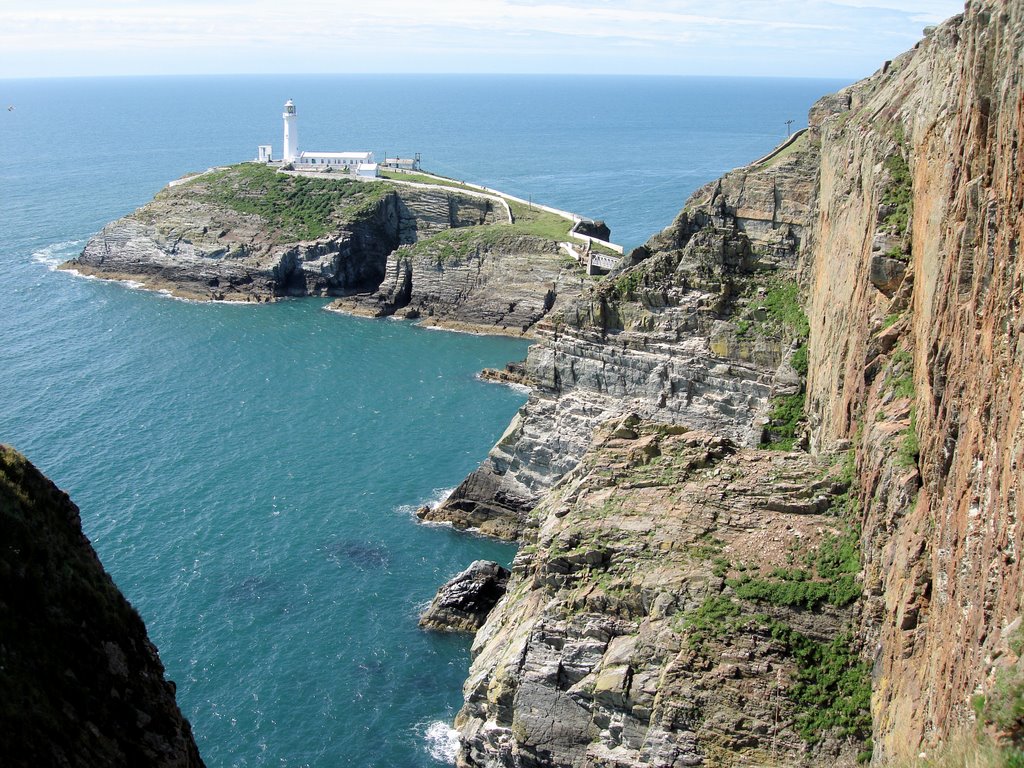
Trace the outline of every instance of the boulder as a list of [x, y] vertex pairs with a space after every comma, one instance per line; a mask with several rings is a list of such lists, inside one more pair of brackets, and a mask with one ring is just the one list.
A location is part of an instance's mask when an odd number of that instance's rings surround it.
[[611, 235], [610, 229], [603, 220], [597, 220], [593, 221], [585, 220], [580, 220], [574, 230], [580, 234], [596, 238], [605, 241], [610, 241]]
[[477, 560], [440, 588], [427, 610], [420, 617], [419, 625], [426, 629], [454, 632], [475, 632], [484, 622], [488, 614], [505, 592], [510, 572], [496, 562]]

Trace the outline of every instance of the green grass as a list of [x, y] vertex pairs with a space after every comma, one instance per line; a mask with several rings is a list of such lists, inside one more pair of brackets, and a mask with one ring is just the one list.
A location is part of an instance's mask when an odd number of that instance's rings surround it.
[[905, 262], [909, 262], [909, 254], [905, 253], [902, 246], [894, 246], [887, 251], [885, 255], [889, 258]]
[[797, 679], [786, 693], [797, 709], [796, 730], [805, 741], [811, 744], [817, 743], [826, 732], [837, 730], [844, 736], [860, 740], [868, 748], [872, 725], [870, 713], [871, 688], [870, 664], [861, 660], [852, 648], [851, 635], [843, 633], [827, 643], [813, 640], [778, 621], [770, 619], [764, 622], [774, 639], [784, 645], [787, 651], [797, 662]]
[[742, 606], [723, 596], [708, 597], [698, 608], [681, 616], [677, 627], [688, 634], [687, 641], [691, 648], [703, 653], [709, 652], [709, 642], [725, 640], [746, 628], [759, 626], [768, 631], [773, 641], [779, 645], [783, 654], [795, 661], [796, 671], [794, 682], [783, 692], [796, 709], [795, 727], [800, 737], [810, 744], [817, 744], [826, 733], [837, 732], [843, 736], [861, 741], [864, 752], [870, 749], [871, 720], [870, 715], [871, 683], [869, 664], [861, 660], [853, 649], [851, 634], [843, 633], [828, 642], [815, 641], [780, 621], [761, 614], [744, 615]]
[[770, 157], [758, 166], [758, 170], [763, 170], [779, 163], [805, 146], [807, 142], [807, 135], [803, 134], [786, 147], [774, 155]]
[[642, 284], [644, 275], [640, 270], [631, 270], [617, 278], [613, 284], [614, 290], [620, 299], [628, 301], [635, 299], [636, 293]]
[[385, 179], [456, 188], [467, 191], [479, 192], [482, 191], [455, 180], [446, 179], [439, 177], [418, 173], [410, 173], [380, 170], [379, 177]]
[[803, 553], [799, 560], [802, 567], [773, 569], [766, 577], [758, 577], [747, 574], [726, 581], [738, 597], [760, 603], [815, 610], [825, 603], [841, 608], [850, 605], [860, 597], [862, 591], [856, 577], [860, 569], [860, 548], [859, 533], [855, 527], [849, 526], [839, 535], [827, 533], [817, 546]]
[[903, 315], [903, 313], [900, 312], [887, 315], [883, 322], [882, 327], [884, 330], [894, 325]]
[[800, 425], [804, 418], [804, 406], [805, 396], [802, 392], [794, 395], [779, 396], [771, 399], [771, 407], [768, 414], [769, 424], [767, 429], [768, 439], [762, 441], [761, 447], [773, 450], [789, 451], [795, 447], [797, 435]]
[[[571, 240], [569, 233], [574, 223], [566, 218], [531, 206], [514, 201], [508, 201], [514, 217], [516, 229], [524, 234], [530, 234], [561, 242]], [[580, 250], [584, 247], [582, 243], [577, 243]]]
[[892, 211], [886, 216], [883, 225], [902, 237], [907, 233], [912, 212], [912, 179], [908, 163], [904, 155], [906, 144], [901, 128], [897, 128], [895, 137], [897, 144], [896, 150], [884, 160], [884, 167], [889, 173], [889, 182], [883, 192], [881, 201], [884, 205], [893, 207]]
[[912, 354], [907, 349], [900, 349], [893, 356], [889, 366], [890, 378], [888, 385], [897, 397], [913, 399], [915, 395], [914, 382], [914, 363]]
[[[573, 225], [572, 221], [562, 216], [506, 198], [496, 191], [489, 190], [485, 193], [501, 197], [508, 203], [515, 221], [514, 227], [517, 234], [533, 235], [561, 242], [570, 240], [569, 233]], [[388, 179], [440, 186], [478, 193], [483, 191], [454, 180], [439, 178], [423, 174], [383, 171], [381, 177]]]
[[993, 685], [981, 701], [976, 703], [982, 722], [997, 729], [1019, 745], [1024, 747], [1024, 673], [1016, 666], [1001, 669], [997, 672]]
[[703, 650], [710, 640], [722, 638], [736, 631], [739, 626], [745, 623], [740, 606], [727, 597], [719, 595], [707, 598], [699, 607], [681, 616], [681, 628], [688, 633], [688, 642], [691, 648]]
[[808, 371], [808, 352], [807, 345], [803, 344], [794, 352], [791, 358], [790, 363], [794, 370], [802, 377], [806, 378]]
[[910, 411], [910, 421], [909, 425], [902, 435], [901, 441], [897, 451], [896, 462], [898, 466], [910, 468], [918, 465], [920, 454], [920, 447], [916, 429], [916, 409], [912, 407]]
[[769, 320], [781, 325], [790, 330], [796, 338], [806, 340], [809, 335], [809, 322], [800, 302], [799, 287], [795, 281], [779, 281], [769, 287], [762, 303], [768, 315]]
[[224, 206], [236, 211], [260, 216], [276, 231], [277, 239], [282, 242], [315, 239], [326, 234], [339, 224], [372, 208], [391, 188], [384, 185], [367, 184], [350, 179], [337, 177], [321, 179], [283, 174], [261, 164], [245, 163], [201, 176], [183, 186], [191, 190], [202, 200]]

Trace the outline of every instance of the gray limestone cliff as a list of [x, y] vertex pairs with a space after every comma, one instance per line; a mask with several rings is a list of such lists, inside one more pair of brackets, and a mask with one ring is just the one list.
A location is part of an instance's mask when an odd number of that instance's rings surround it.
[[[629, 256], [633, 264], [597, 284], [584, 285], [582, 298], [562, 305], [538, 323], [534, 332], [541, 342], [530, 348], [524, 374], [535, 386], [529, 400], [484, 463], [440, 506], [424, 516], [508, 538], [518, 537], [526, 523], [525, 513], [582, 457], [598, 424], [631, 411], [650, 420], [718, 430], [744, 446], [760, 443], [771, 394], [794, 391], [799, 379], [788, 361], [806, 333], [805, 321], [793, 317], [783, 302], [795, 292], [798, 261], [809, 226], [818, 164], [818, 122], [808, 130], [760, 162], [733, 172], [696, 192], [673, 224]], [[811, 120], [820, 120], [831, 111], [827, 101], [817, 107]]]
[[212, 170], [171, 184], [137, 211], [105, 226], [65, 268], [105, 278], [129, 280], [185, 298], [260, 302], [288, 296], [340, 296], [330, 308], [359, 315], [416, 317], [421, 323], [488, 333], [526, 334], [557, 305], [577, 297], [590, 278], [559, 246], [557, 237], [565, 238], [571, 222], [520, 205], [516, 211], [496, 197], [444, 184], [409, 184], [386, 180], [360, 181], [343, 175], [284, 173], [259, 164], [251, 163]]
[[106, 573], [81, 528], [78, 510], [70, 499], [15, 450], [0, 445], [0, 723], [0, 754], [5, 767], [61, 766], [91, 768], [106, 766], [162, 766], [168, 768], [202, 768], [189, 723], [176, 705], [174, 684], [164, 678], [164, 669], [142, 621]]
[[1017, 764], [1024, 743], [1024, 641], [1021, 595], [1024, 332], [1021, 317], [1024, 222], [1024, 8], [1018, 3], [974, 2], [873, 76], [815, 104], [806, 130], [772, 154], [697, 191], [671, 226], [631, 254], [629, 264], [540, 322], [523, 374], [536, 389], [485, 462], [431, 517], [522, 541], [507, 593], [477, 635], [460, 715], [460, 766], [880, 765], [939, 753], [963, 737], [996, 765]]

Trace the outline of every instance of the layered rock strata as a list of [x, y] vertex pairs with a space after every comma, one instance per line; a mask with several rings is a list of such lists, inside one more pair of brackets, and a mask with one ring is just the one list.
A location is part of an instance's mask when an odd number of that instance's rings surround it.
[[509, 223], [507, 209], [486, 196], [465, 194], [449, 186], [404, 185], [380, 180], [367, 183], [342, 176], [288, 174], [252, 163], [212, 170], [169, 186], [139, 210], [105, 226], [65, 268], [95, 276], [133, 281], [186, 298], [261, 302], [285, 296], [339, 296], [331, 309], [376, 317], [395, 315], [419, 319], [421, 324], [485, 333], [526, 334], [553, 309], [577, 297], [590, 279], [551, 237], [535, 234], [526, 210], [524, 225]]
[[393, 185], [383, 182], [366, 183], [346, 178], [310, 178], [280, 173], [253, 163], [209, 172], [162, 190], [152, 201], [131, 214], [104, 227], [66, 267], [97, 276], [133, 280], [192, 299], [264, 300], [282, 296], [328, 296], [375, 289], [384, 277], [388, 255], [400, 245], [416, 242], [452, 228], [495, 223], [492, 202], [442, 187], [434, 189]]
[[77, 507], [19, 453], [0, 445], [0, 710], [0, 754], [5, 767], [69, 766], [91, 768], [102, 766], [156, 766], [194, 768], [203, 766], [189, 724], [176, 705], [174, 684], [164, 678], [164, 669], [142, 621], [106, 573], [82, 531]]
[[455, 231], [399, 248], [388, 256], [383, 279], [376, 291], [336, 300], [331, 308], [351, 313], [376, 317], [393, 315], [419, 320], [421, 325], [509, 335], [526, 334], [558, 304], [566, 303], [564, 297], [575, 298], [589, 281], [575, 262], [567, 259], [555, 241], [542, 237], [518, 234], [510, 227], [500, 226]]
[[[1024, 351], [1022, 318], [1024, 211], [1024, 12], [1020, 3], [969, 2], [964, 15], [947, 22], [873, 78], [847, 91], [850, 109], [824, 125], [818, 224], [809, 272], [811, 333], [808, 407], [814, 444], [824, 449], [850, 440], [856, 445], [864, 508], [864, 560], [868, 598], [862, 628], [877, 669], [874, 702], [877, 757], [897, 756], [933, 746], [975, 721], [972, 696], [992, 690], [1002, 665], [1016, 658], [1009, 641], [1021, 614], [1024, 499], [1021, 468], [1024, 464]], [[886, 285], [874, 279], [881, 261], [893, 253], [902, 264], [902, 276]]]
[[[536, 524], [515, 561], [508, 593], [476, 637], [464, 705], [455, 722], [462, 735], [461, 766], [550, 766], [853, 765], [871, 725], [865, 707], [869, 690], [867, 669], [846, 644], [844, 652], [851, 683], [815, 701], [807, 691], [820, 682], [808, 660], [854, 627], [849, 595], [832, 597], [827, 584], [812, 569], [801, 584], [808, 595], [781, 606], [764, 602], [750, 586], [795, 562], [805, 563], [850, 532], [838, 499], [846, 488], [810, 455], [743, 449], [721, 436], [627, 418], [598, 431], [592, 449], [532, 513]], [[859, 714], [846, 719], [844, 706]]]
[[[510, 591], [479, 632], [459, 726], [462, 766], [800, 765], [871, 758], [876, 765], [938, 748], [980, 720], [1005, 736], [1020, 738], [1023, 572], [1021, 568], [1024, 356], [1020, 243], [1024, 237], [1024, 10], [1019, 3], [969, 2], [964, 11], [866, 80], [820, 101], [811, 111], [808, 130], [768, 157], [697, 192], [672, 226], [632, 254], [629, 266], [541, 323], [525, 369], [538, 387], [483, 466], [434, 515], [527, 542], [514, 565]], [[807, 670], [836, 670], [835, 660], [854, 678], [870, 670], [870, 741], [859, 742], [869, 712], [863, 678], [843, 708], [853, 720], [808, 720]], [[811, 453], [766, 454], [740, 446], [771, 438], [781, 412], [798, 421], [806, 406], [805, 428], [789, 428], [788, 445], [808, 447]], [[799, 595], [820, 594], [830, 566], [819, 554], [842, 540], [845, 583], [815, 607], [801, 606]], [[679, 475], [662, 478], [655, 467], [696, 452], [705, 457]], [[824, 501], [758, 500], [751, 492], [788, 494], [815, 487]], [[808, 318], [772, 316], [780, 294], [801, 302]], [[806, 653], [816, 643], [811, 667], [794, 670], [785, 655]], [[842, 482], [819, 462], [845, 456]], [[734, 553], [755, 532], [768, 533], [738, 561]], [[825, 654], [820, 643], [842, 637], [850, 642]], [[707, 429], [674, 436], [674, 423]], [[837, 697], [842, 688], [837, 677], [821, 687]], [[593, 427], [613, 418], [591, 447]]]
[[[527, 512], [582, 456], [597, 425], [630, 411], [652, 420], [717, 430], [746, 446], [760, 441], [768, 399], [776, 391], [792, 391], [799, 381], [788, 362], [799, 330], [760, 306], [770, 288], [795, 284], [797, 265], [810, 220], [817, 169], [818, 122], [811, 130], [775, 153], [698, 190], [673, 225], [630, 255], [632, 265], [596, 285], [583, 285], [583, 298], [557, 307], [535, 326], [539, 344], [531, 347], [525, 366], [525, 376], [537, 388], [482, 466], [426, 517], [508, 538], [517, 537], [527, 523]], [[811, 116], [818, 121], [834, 111], [831, 100], [819, 105]]]

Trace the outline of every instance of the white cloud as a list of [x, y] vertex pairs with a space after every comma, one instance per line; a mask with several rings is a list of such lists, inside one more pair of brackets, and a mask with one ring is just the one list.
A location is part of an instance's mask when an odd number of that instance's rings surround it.
[[[608, 71], [633, 71], [642, 57], [645, 67], [668, 73], [683, 72], [722, 58], [724, 46], [733, 59], [746, 60], [749, 74], [780, 74], [751, 51], [787, 51], [792, 61], [786, 66], [799, 68], [800, 51], [828, 49], [862, 54], [877, 62], [898, 53], [901, 49], [875, 50], [888, 35], [904, 47], [918, 37], [922, 23], [932, 23], [961, 9], [952, 0], [802, 0], [772, 2], [704, 0], [541, 1], [507, 0], [377, 0], [373, 3], [319, 0], [251, 0], [173, 1], [109, 0], [96, 4], [43, 0], [31, 7], [0, 8], [0, 75], [32, 73], [7, 70], [47, 59], [58, 63], [79, 53], [100, 54], [111, 62], [121, 61], [122, 72], [149, 71], [159, 60], [176, 72], [173, 55], [184, 49], [192, 52], [190, 66], [206, 64], [210, 71], [273, 71], [273, 51], [300, 71], [323, 71], [332, 51], [336, 67], [352, 67], [355, 52], [374, 53], [407, 70], [430, 65], [465, 71], [504, 71], [520, 71], [524, 47], [564, 72], [574, 50], [603, 55]], [[72, 71], [80, 72], [89, 62], [77, 61]], [[483, 62], [477, 59], [480, 50], [490, 55]], [[301, 68], [302, 53], [309, 65]]]

